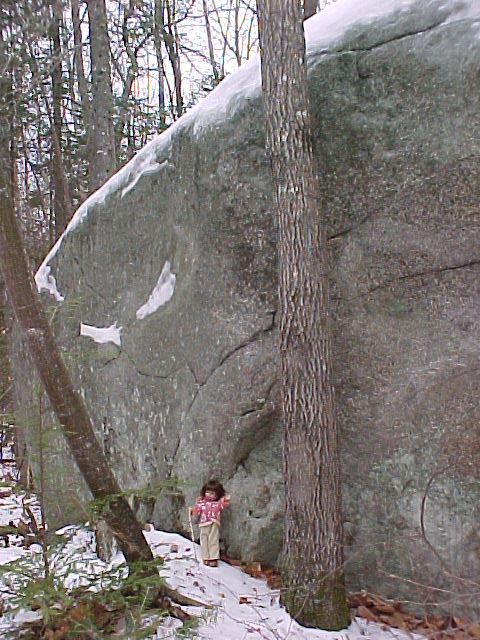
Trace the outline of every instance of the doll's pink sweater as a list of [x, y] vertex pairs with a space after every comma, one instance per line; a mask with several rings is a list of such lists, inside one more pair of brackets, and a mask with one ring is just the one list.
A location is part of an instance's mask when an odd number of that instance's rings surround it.
[[215, 522], [220, 523], [220, 512], [228, 505], [228, 501], [223, 497], [218, 500], [208, 500], [203, 497], [199, 497], [195, 505], [192, 510], [192, 515], [199, 515], [199, 526], [204, 526]]

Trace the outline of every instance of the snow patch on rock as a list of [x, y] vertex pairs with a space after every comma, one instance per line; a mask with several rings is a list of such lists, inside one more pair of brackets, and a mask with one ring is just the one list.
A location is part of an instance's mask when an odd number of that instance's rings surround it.
[[118, 327], [116, 322], [108, 327], [98, 327], [92, 326], [82, 323], [80, 325], [80, 335], [92, 338], [97, 344], [113, 343], [120, 347], [121, 345], [121, 337], [120, 333], [123, 327]]
[[35, 276], [35, 281], [39, 292], [46, 291], [53, 295], [58, 302], [62, 302], [64, 300], [64, 296], [61, 295], [57, 288], [55, 276], [51, 275], [51, 268], [45, 260], [44, 262], [38, 270]]
[[147, 316], [152, 314], [161, 306], [167, 303], [173, 295], [176, 279], [176, 275], [170, 272], [170, 262], [166, 261], [156, 284], [146, 303], [136, 311], [136, 315], [137, 319], [143, 319]]

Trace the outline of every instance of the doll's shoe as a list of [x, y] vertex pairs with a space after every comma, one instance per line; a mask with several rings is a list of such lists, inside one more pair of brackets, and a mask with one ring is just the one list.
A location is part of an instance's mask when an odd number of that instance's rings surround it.
[[218, 560], [214, 559], [216, 560], [211, 560], [209, 561], [209, 565], [212, 567], [217, 567], [218, 565]]

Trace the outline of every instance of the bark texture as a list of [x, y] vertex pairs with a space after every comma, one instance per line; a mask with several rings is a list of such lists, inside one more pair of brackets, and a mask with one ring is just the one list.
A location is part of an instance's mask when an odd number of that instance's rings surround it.
[[[9, 166], [9, 85], [7, 76], [1, 76], [0, 81], [0, 264], [11, 304], [51, 404], [64, 430], [65, 436], [79, 468], [95, 499], [105, 500], [105, 511], [103, 515], [111, 528], [128, 562], [150, 560], [152, 555], [141, 529], [106, 460], [103, 452], [95, 436], [92, 424], [80, 395], [75, 392], [68, 372], [63, 362], [42, 308], [28, 268], [22, 241], [15, 215], [10, 185]], [[5, 69], [5, 60], [0, 47], [0, 69]]]
[[110, 54], [105, 0], [88, 0], [88, 8], [90, 37], [92, 92], [92, 112], [91, 129], [88, 134], [90, 156], [89, 161], [89, 190], [93, 191], [100, 187], [113, 173], [116, 167], [116, 154], [113, 116], [114, 112], [113, 95], [111, 81]]
[[84, 71], [83, 50], [83, 40], [81, 30], [79, 0], [71, 0], [71, 10], [74, 44], [74, 65], [78, 83], [81, 106], [82, 113], [86, 123], [90, 124], [91, 120], [91, 108], [88, 90], [88, 86]]
[[[182, 75], [180, 58], [179, 53], [179, 43], [177, 27], [177, 21], [176, 4], [171, 2], [171, 0], [162, 0], [159, 7], [156, 10], [156, 28], [161, 31], [174, 79], [174, 89], [171, 93], [170, 100], [172, 106], [171, 116], [180, 118], [184, 110], [182, 91]], [[175, 103], [175, 110], [173, 107]]]
[[159, 121], [162, 128], [164, 127], [166, 119], [165, 116], [166, 112], [165, 93], [165, 73], [162, 49], [162, 36], [163, 14], [164, 11], [163, 0], [155, 0], [154, 19], [154, 42], [158, 71], [158, 94], [159, 116]]
[[344, 587], [339, 468], [332, 367], [328, 264], [317, 177], [314, 166], [308, 99], [301, 0], [286, 0], [283, 4], [273, 0], [259, 0], [258, 6], [261, 29], [261, 58], [267, 149], [270, 159], [275, 188], [275, 212], [278, 230], [279, 292], [279, 329], [282, 375], [282, 397], [285, 426], [284, 444], [285, 506], [283, 597], [289, 613], [304, 625], [332, 629], [341, 629], [349, 624]]
[[62, 6], [60, 0], [53, 0], [52, 5], [52, 21], [50, 29], [52, 42], [53, 65], [51, 74], [52, 88], [52, 155], [54, 198], [54, 238], [57, 239], [63, 232], [67, 224], [72, 208], [69, 192], [68, 180], [63, 165], [62, 140], [62, 126], [63, 118], [62, 109], [63, 91], [62, 62], [62, 53], [60, 33], [60, 28], [62, 20]]

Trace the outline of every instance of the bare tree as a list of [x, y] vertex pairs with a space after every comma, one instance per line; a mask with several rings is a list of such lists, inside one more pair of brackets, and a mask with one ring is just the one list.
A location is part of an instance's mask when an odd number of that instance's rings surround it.
[[68, 181], [63, 164], [62, 141], [63, 115], [62, 111], [63, 89], [62, 56], [60, 29], [62, 22], [62, 6], [60, 0], [52, 0], [52, 20], [50, 28], [52, 43], [52, 70], [51, 74], [52, 86], [52, 105], [53, 115], [51, 116], [52, 146], [51, 154], [53, 167], [54, 205], [54, 238], [56, 239], [63, 233], [72, 212], [72, 206], [70, 198]]
[[102, 185], [113, 173], [116, 167], [116, 150], [114, 128], [114, 104], [111, 77], [110, 53], [105, 0], [87, 0], [89, 20], [91, 71], [92, 111], [91, 130], [88, 135], [90, 156], [89, 161], [89, 187], [92, 192]]
[[270, 157], [275, 190], [274, 208], [278, 231], [279, 295], [279, 331], [283, 404], [285, 428], [284, 443], [284, 469], [286, 504], [284, 539], [283, 600], [290, 614], [302, 624], [331, 630], [344, 628], [348, 623], [343, 570], [342, 523], [340, 509], [340, 482], [333, 383], [327, 246], [319, 195], [319, 180], [315, 170], [308, 99], [302, 0], [258, 0], [263, 88], [267, 151]]
[[209, 15], [209, 11], [208, 7], [207, 0], [203, 0], [203, 10], [205, 21], [205, 25], [207, 37], [209, 56], [210, 62], [212, 69], [214, 84], [218, 84], [219, 78], [219, 74], [218, 67], [217, 63], [215, 59], [215, 54]]
[[170, 97], [170, 104], [172, 105], [171, 114], [173, 118], [178, 118], [184, 113], [184, 103], [182, 91], [182, 76], [178, 32], [177, 23], [179, 19], [177, 12], [177, 7], [176, 0], [155, 0], [155, 29], [157, 34], [163, 41], [171, 68], [173, 76], [173, 89], [169, 89]]
[[163, 0], [154, 0], [154, 29], [153, 27], [155, 53], [157, 62], [158, 76], [158, 97], [159, 123], [161, 127], [165, 127], [166, 121], [166, 112], [165, 89], [166, 82], [164, 64], [164, 58], [162, 50], [162, 43], [163, 39], [161, 33], [161, 28], [160, 26], [163, 22]]
[[[90, 137], [93, 129], [93, 120], [92, 107], [89, 95], [89, 90], [84, 68], [84, 61], [83, 40], [82, 36], [80, 6], [78, 0], [71, 0], [71, 14], [73, 33], [73, 44], [72, 61], [75, 77], [78, 85], [78, 89], [80, 105], [80, 117], [76, 118], [76, 122], [77, 128], [80, 128], [79, 120], [82, 120], [86, 131], [86, 142], [87, 150], [91, 147]], [[75, 97], [72, 93], [71, 99], [75, 101]], [[90, 157], [91, 153], [87, 151], [87, 155]]]

